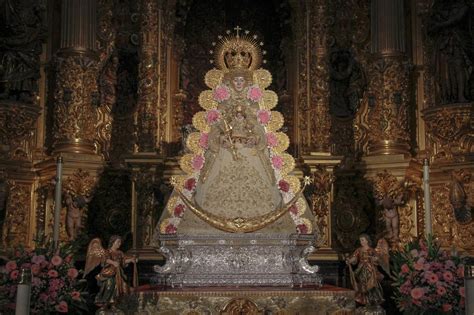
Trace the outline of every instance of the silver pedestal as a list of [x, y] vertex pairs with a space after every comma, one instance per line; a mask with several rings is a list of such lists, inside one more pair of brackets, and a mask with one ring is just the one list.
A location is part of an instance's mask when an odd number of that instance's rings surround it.
[[322, 287], [322, 278], [318, 273], [319, 267], [308, 263], [307, 256], [315, 251], [315, 235], [309, 235], [287, 234], [283, 235], [250, 233], [246, 234], [228, 234], [215, 235], [157, 235], [160, 246], [159, 250], [166, 258], [165, 266], [155, 266], [154, 270], [158, 273], [153, 282], [157, 284], [173, 287], [208, 286], [283, 286], [287, 287], [302, 286]]

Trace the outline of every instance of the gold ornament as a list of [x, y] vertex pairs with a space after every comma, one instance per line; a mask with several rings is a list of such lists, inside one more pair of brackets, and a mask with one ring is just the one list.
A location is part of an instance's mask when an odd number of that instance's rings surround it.
[[278, 153], [281, 153], [288, 149], [290, 141], [288, 136], [285, 133], [281, 132], [278, 132], [274, 133], [276, 137], [278, 142], [277, 146], [273, 148], [274, 151]]
[[254, 83], [258, 85], [261, 89], [264, 89], [271, 85], [272, 80], [272, 76], [271, 73], [267, 70], [263, 69], [259, 69], [254, 71], [253, 78]]
[[192, 202], [178, 190], [177, 192], [184, 204], [199, 218], [206, 222], [210, 225], [220, 230], [233, 233], [238, 232], [247, 233], [257, 231], [274, 222], [284, 215], [288, 210], [302, 195], [305, 185], [303, 188], [297, 192], [293, 198], [287, 203], [276, 209], [275, 210], [263, 215], [250, 218], [234, 217], [236, 218], [224, 218], [208, 212]]
[[239, 34], [240, 28], [236, 27], [237, 35], [230, 35], [221, 37], [215, 49], [214, 61], [217, 67], [218, 68], [225, 71], [234, 70], [255, 70], [259, 68], [262, 62], [262, 51], [259, 46], [257, 39], [246, 34], [242, 36]]
[[263, 95], [262, 99], [259, 104], [260, 108], [263, 109], [270, 110], [274, 108], [277, 104], [278, 102], [278, 98], [277, 94], [273, 91], [269, 90], [265, 90], [263, 93]]
[[284, 180], [289, 183], [291, 191], [295, 192], [300, 190], [301, 186], [300, 180], [295, 176], [289, 175], [285, 175], [284, 177], [283, 175], [283, 180]]
[[211, 90], [205, 90], [200, 93], [198, 100], [199, 104], [203, 109], [208, 110], [214, 109], [217, 108], [218, 104], [213, 98], [213, 91]]
[[270, 131], [276, 131], [282, 128], [283, 124], [284, 124], [284, 120], [283, 116], [280, 112], [276, 111], [271, 111], [271, 118], [267, 125], [267, 130]]
[[189, 134], [187, 138], [186, 142], [188, 149], [195, 153], [199, 154], [203, 152], [203, 148], [199, 145], [200, 138], [201, 136], [199, 132], [194, 132], [190, 134]]
[[295, 161], [293, 157], [289, 154], [287, 153], [283, 153], [279, 156], [281, 156], [284, 162], [283, 161], [283, 166], [281, 170], [282, 175], [283, 174], [287, 174], [294, 170], [295, 165]]
[[195, 156], [195, 154], [184, 154], [180, 160], [180, 168], [188, 174], [193, 174], [194, 172], [194, 170], [192, 166], [192, 161]]
[[180, 189], [179, 190], [183, 189], [184, 185], [184, 183], [188, 177], [185, 175], [175, 175], [177, 176], [172, 176], [170, 180], [171, 185], [176, 189]]
[[210, 127], [207, 123], [206, 116], [206, 112], [202, 111], [197, 113], [193, 116], [193, 117], [192, 121], [195, 128], [202, 132], [209, 132], [210, 128]]
[[176, 206], [179, 200], [177, 196], [174, 196], [170, 198], [168, 202], [167, 209], [170, 215], [173, 215], [174, 213], [174, 209]]
[[306, 204], [307, 204], [303, 197], [300, 197], [296, 203], [296, 204], [298, 211], [297, 215], [300, 216], [302, 216], [305, 212], [307, 207]]
[[205, 76], [205, 83], [209, 88], [213, 89], [219, 85], [220, 84], [221, 84], [223, 76], [223, 71], [216, 69], [212, 69], [207, 72]]

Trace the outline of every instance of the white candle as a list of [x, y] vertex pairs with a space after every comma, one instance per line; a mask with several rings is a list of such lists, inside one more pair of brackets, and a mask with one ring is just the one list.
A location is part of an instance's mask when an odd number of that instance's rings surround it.
[[427, 238], [429, 234], [432, 234], [431, 210], [431, 198], [429, 180], [429, 161], [428, 159], [424, 159], [423, 172], [423, 178], [424, 200], [424, 207], [425, 213], [424, 211], [425, 231], [425, 235]]
[[16, 305], [15, 310], [15, 315], [26, 315], [30, 314], [30, 305], [31, 283], [31, 273], [30, 269], [24, 268], [21, 271], [20, 281], [17, 287]]
[[62, 157], [58, 157], [57, 160], [56, 182], [55, 191], [55, 199], [54, 218], [53, 237], [54, 245], [57, 246], [58, 244], [59, 238], [60, 216], [62, 205], [62, 169], [63, 161]]

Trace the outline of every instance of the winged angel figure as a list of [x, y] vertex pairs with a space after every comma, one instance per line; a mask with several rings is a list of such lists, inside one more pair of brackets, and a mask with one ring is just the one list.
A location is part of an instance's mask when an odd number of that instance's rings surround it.
[[[387, 241], [384, 239], [380, 239], [375, 249], [371, 247], [371, 242], [370, 237], [366, 234], [361, 234], [359, 238], [361, 246], [355, 250], [353, 254], [345, 260], [349, 267], [351, 283], [356, 293], [356, 301], [363, 305], [379, 305], [384, 301], [382, 288], [380, 283], [384, 276], [378, 271], [378, 266], [382, 267], [385, 272], [389, 275], [389, 247]], [[358, 265], [354, 271], [351, 265]]]
[[95, 299], [95, 304], [102, 308], [110, 307], [114, 308], [118, 298], [130, 292], [130, 289], [126, 282], [127, 278], [123, 270], [130, 262], [134, 263], [134, 286], [136, 282], [137, 267], [136, 269], [137, 258], [133, 256], [128, 256], [119, 250], [122, 243], [122, 237], [115, 235], [110, 237], [108, 249], [104, 249], [99, 238], [95, 238], [90, 241], [87, 252], [85, 269], [84, 273], [84, 277], [100, 264], [102, 268], [100, 272], [96, 277], [100, 287], [100, 290]]

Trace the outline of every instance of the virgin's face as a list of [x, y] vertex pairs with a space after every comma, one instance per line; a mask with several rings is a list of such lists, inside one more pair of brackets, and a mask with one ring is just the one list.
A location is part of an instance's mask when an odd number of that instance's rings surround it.
[[366, 238], [365, 237], [361, 237], [359, 238], [360, 242], [360, 243], [363, 247], [368, 246], [368, 242]]
[[245, 81], [244, 77], [240, 76], [238, 76], [233, 78], [232, 82], [235, 90], [240, 92], [241, 91], [242, 91], [245, 85]]

